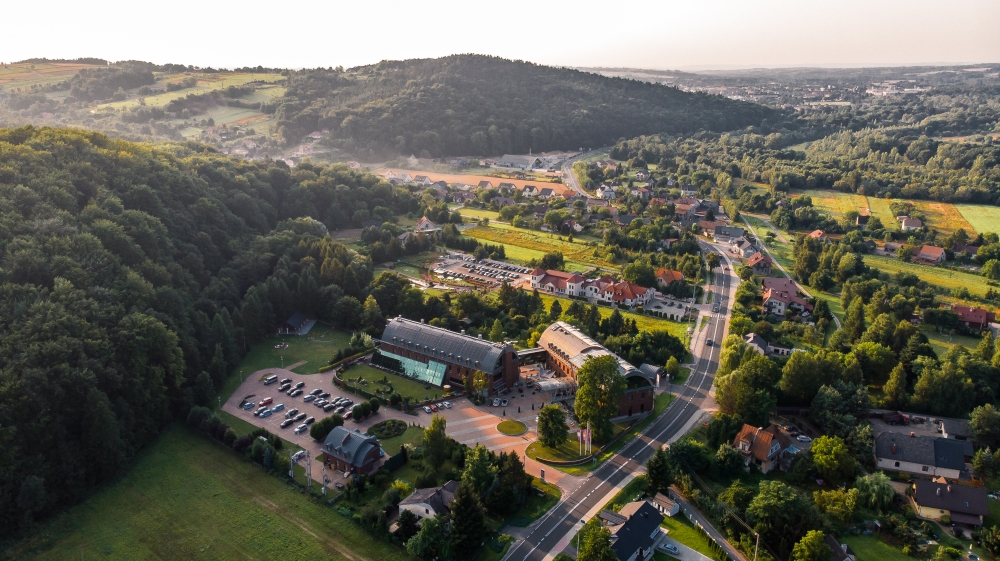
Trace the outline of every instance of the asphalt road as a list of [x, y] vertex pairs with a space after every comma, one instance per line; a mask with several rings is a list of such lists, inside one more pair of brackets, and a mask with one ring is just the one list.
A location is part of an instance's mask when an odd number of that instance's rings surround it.
[[[581, 520], [631, 474], [641, 471], [646, 462], [656, 450], [683, 429], [693, 416], [701, 414], [703, 404], [712, 400], [709, 394], [717, 368], [721, 345], [729, 315], [731, 292], [739, 282], [733, 275], [732, 267], [723, 252], [723, 266], [730, 270], [724, 274], [722, 267], [717, 268], [712, 288], [714, 300], [721, 302], [720, 312], [711, 314], [707, 327], [694, 334], [693, 352], [696, 358], [695, 367], [679, 396], [647, 429], [591, 474], [584, 484], [564, 498], [539, 521], [527, 537], [514, 545], [505, 557], [504, 561], [540, 561], [560, 553], [554, 549], [559, 542], [579, 529]], [[703, 249], [712, 248], [708, 243], [702, 243]], [[708, 339], [714, 340], [712, 346], [705, 345]]]
[[564, 184], [573, 190], [578, 194], [584, 196], [590, 196], [579, 184], [572, 170], [573, 163], [581, 159], [589, 156], [597, 152], [607, 150], [607, 147], [582, 153], [565, 161], [562, 166], [562, 176]]

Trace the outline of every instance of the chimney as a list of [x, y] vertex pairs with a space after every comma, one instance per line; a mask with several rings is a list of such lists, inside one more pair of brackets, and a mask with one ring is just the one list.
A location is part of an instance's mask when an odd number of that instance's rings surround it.
[[941, 494], [941, 488], [937, 488], [936, 493], [939, 497]]
[[423, 323], [424, 325], [425, 321], [422, 317], [420, 321], [422, 325]]
[[892, 453], [895, 454], [897, 453], [897, 448], [895, 443], [893, 443], [892, 446]]
[[947, 485], [947, 490], [949, 493], [953, 490], [952, 489], [951, 485]]

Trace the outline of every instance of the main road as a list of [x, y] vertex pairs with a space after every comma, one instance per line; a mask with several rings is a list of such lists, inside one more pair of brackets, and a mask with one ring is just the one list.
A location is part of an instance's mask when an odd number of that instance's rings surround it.
[[[708, 393], [712, 386], [731, 307], [731, 292], [740, 280], [735, 277], [727, 256], [721, 251], [725, 269], [721, 266], [714, 271], [712, 286], [713, 298], [712, 310], [719, 303], [719, 312], [711, 312], [707, 327], [693, 335], [692, 352], [696, 359], [695, 366], [678, 396], [649, 427], [591, 474], [578, 489], [569, 493], [536, 524], [530, 534], [513, 546], [503, 561], [542, 561], [558, 554], [589, 512], [603, 504], [607, 496], [621, 487], [630, 475], [643, 470], [646, 462], [658, 448], [680, 434], [703, 410], [703, 406], [714, 403]], [[714, 247], [701, 241], [702, 250], [707, 253]]]

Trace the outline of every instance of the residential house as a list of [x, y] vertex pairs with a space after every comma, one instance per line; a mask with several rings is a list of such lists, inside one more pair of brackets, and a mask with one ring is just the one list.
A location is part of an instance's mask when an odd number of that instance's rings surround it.
[[763, 296], [763, 309], [765, 313], [769, 313], [779, 316], [783, 316], [789, 308], [794, 312], [801, 314], [805, 312], [811, 312], [814, 306], [793, 292], [781, 291], [774, 289], [769, 289], [764, 291]]
[[418, 220], [415, 226], [414, 231], [419, 233], [423, 233], [436, 232], [442, 230], [437, 225], [425, 216]]
[[949, 516], [952, 523], [962, 524], [970, 526], [982, 526], [984, 517], [990, 515], [987, 490], [983, 487], [935, 482], [934, 480], [920, 479], [914, 481], [911, 499], [915, 511], [921, 517], [936, 520], [941, 520], [943, 516]]
[[662, 288], [666, 288], [671, 284], [675, 282], [683, 282], [684, 274], [679, 271], [661, 268], [655, 272], [656, 281], [657, 285]]
[[407, 173], [399, 173], [394, 177], [403, 183], [410, 183], [413, 181], [413, 177]]
[[639, 215], [632, 213], [616, 216], [616, 222], [621, 226], [629, 226], [634, 219], [640, 218]]
[[584, 226], [574, 220], [568, 219], [561, 224], [561, 229], [566, 228], [570, 231], [575, 233], [579, 233], [584, 230]]
[[645, 200], [649, 199], [652, 193], [649, 188], [643, 187], [634, 187], [629, 190], [631, 195], [640, 199]]
[[939, 247], [924, 244], [918, 252], [916, 258], [918, 262], [933, 265], [937, 265], [943, 263], [946, 257], [945, 250]]
[[599, 199], [587, 199], [587, 207], [588, 211], [593, 212], [597, 212], [604, 208], [608, 209], [613, 217], [617, 212], [617, 208], [610, 206], [606, 201]]
[[674, 213], [677, 220], [682, 222], [695, 220], [697, 210], [697, 206], [693, 204], [678, 203], [674, 205]]
[[725, 227], [726, 223], [720, 221], [698, 220], [696, 224], [700, 230], [704, 235], [709, 236], [714, 235], [715, 229], [721, 226]]
[[773, 289], [774, 290], [796, 294], [798, 293], [798, 287], [794, 280], [789, 278], [777, 277], [762, 278], [762, 290], [765, 291]]
[[825, 232], [822, 230], [818, 229], [809, 233], [808, 236], [809, 238], [823, 240], [825, 239]]
[[640, 171], [642, 170], [635, 172], [635, 178], [641, 181], [642, 181], [646, 180], [649, 176], [649, 174], [645, 171]]
[[530, 197], [534, 197], [538, 195], [539, 191], [537, 187], [533, 185], [525, 185], [522, 191], [522, 195]]
[[533, 209], [533, 216], [534, 220], [543, 220], [546, 213], [548, 213], [551, 208], [547, 205], [536, 205]]
[[554, 270], [545, 270], [537, 267], [531, 274], [531, 287], [538, 290], [564, 296], [581, 297], [586, 296], [585, 285], [588, 279], [576, 273], [571, 273]]
[[602, 185], [596, 191], [599, 198], [606, 200], [612, 200], [616, 198], [616, 193], [614, 188], [606, 185]]
[[745, 236], [745, 231], [742, 227], [733, 226], [719, 225], [714, 228], [713, 238], [716, 243], [728, 243], [737, 238], [741, 238]]
[[449, 515], [452, 502], [459, 486], [458, 482], [450, 480], [440, 487], [417, 489], [399, 503], [400, 510], [408, 510], [420, 518], [433, 518], [439, 514]]
[[594, 163], [600, 168], [603, 169], [610, 169], [613, 171], [617, 171], [618, 165], [614, 162], [610, 160], [599, 160]]
[[892, 254], [896, 254], [901, 247], [903, 247], [903, 243], [891, 242], [885, 242], [883, 246], [883, 251]]
[[731, 240], [731, 252], [742, 258], [749, 258], [759, 250], [745, 238], [739, 238]]
[[493, 184], [488, 180], [483, 180], [478, 183], [479, 188], [488, 190], [493, 188]]
[[554, 196], [554, 189], [547, 187], [545, 187], [540, 189], [538, 196], [540, 199], [547, 200]]
[[661, 239], [658, 243], [659, 247], [663, 249], [669, 249], [675, 243], [680, 240], [678, 238], [667, 238]]
[[433, 183], [431, 179], [424, 175], [416, 175], [413, 179], [414, 183], [421, 184], [427, 186], [431, 185]]
[[498, 186], [499, 190], [503, 193], [510, 193], [516, 190], [516, 185], [512, 183], [508, 182], [501, 182]]
[[990, 323], [996, 321], [996, 316], [993, 312], [980, 308], [955, 305], [951, 309], [958, 314], [960, 323], [970, 330], [981, 331], [987, 329]]
[[765, 474], [775, 469], [787, 469], [782, 461], [785, 456], [785, 452], [792, 446], [790, 439], [775, 426], [771, 425], [766, 429], [762, 429], [745, 423], [733, 441], [733, 445], [744, 457], [744, 463], [745, 467], [756, 466]]
[[903, 231], [909, 231], [920, 230], [923, 226], [922, 221], [915, 218], [911, 218], [907, 216], [900, 216], [896, 218], [900, 223], [900, 229]]
[[753, 270], [754, 274], [763, 275], [771, 275], [773, 260], [762, 252], [757, 252], [750, 257], [747, 262], [747, 266]]
[[824, 542], [831, 550], [829, 561], [857, 561], [857, 558], [853, 550], [846, 544], [840, 543], [838, 539], [832, 534], [827, 534], [825, 537]]
[[324, 464], [338, 471], [357, 475], [372, 473], [381, 455], [381, 450], [377, 437], [364, 435], [357, 429], [349, 429], [343, 426], [337, 426], [327, 435], [321, 448]]
[[514, 199], [507, 197], [496, 197], [491, 200], [500, 208], [504, 208], [503, 207], [516, 205], [516, 201]]
[[305, 313], [296, 310], [288, 320], [280, 327], [278, 329], [278, 334], [299, 334], [308, 322], [308, 318]]
[[744, 336], [745, 342], [753, 349], [760, 354], [766, 356], [789, 356], [793, 351], [793, 349], [779, 345], [776, 345], [768, 342], [762, 337], [754, 333], [749, 333]]
[[680, 512], [680, 507], [679, 503], [667, 496], [661, 493], [656, 493], [656, 495], [652, 497], [647, 497], [647, 501], [662, 514], [668, 517], [672, 517]]
[[693, 197], [697, 195], [697, 190], [694, 185], [685, 184], [680, 187], [680, 192], [682, 197]]
[[977, 246], [961, 244], [955, 244], [952, 249], [953, 253], [957, 254], [964, 253], [970, 257], [974, 257], [978, 252], [979, 247]]
[[666, 534], [659, 528], [665, 517], [653, 505], [646, 501], [636, 501], [625, 505], [618, 513], [608, 510], [602, 511], [598, 516], [602, 523], [611, 533], [611, 547], [619, 561], [645, 561], [652, 558], [656, 546]]
[[542, 163], [540, 158], [530, 155], [511, 155], [505, 154], [503, 157], [493, 162], [494, 167], [512, 168], [525, 170], [541, 167]]
[[463, 204], [476, 200], [476, 196], [473, 193], [469, 192], [460, 191], [452, 195], [452, 201]]
[[647, 304], [656, 294], [655, 290], [647, 288], [625, 281], [604, 285], [597, 294], [597, 298], [605, 302], [614, 304], [620, 306], [632, 307]]
[[955, 439], [889, 432], [883, 432], [876, 435], [874, 450], [876, 464], [879, 469], [902, 471], [929, 476], [939, 476], [958, 480], [965, 467], [965, 447], [963, 442]]
[[859, 215], [856, 219], [856, 225], [863, 229], [866, 228], [869, 221], [871, 217], [870, 215]]

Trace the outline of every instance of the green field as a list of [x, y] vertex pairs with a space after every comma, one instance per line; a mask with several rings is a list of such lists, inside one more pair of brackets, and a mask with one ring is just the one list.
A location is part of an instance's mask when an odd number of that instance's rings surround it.
[[532, 491], [528, 496], [525, 503], [518, 512], [506, 522], [513, 527], [526, 527], [539, 518], [556, 504], [561, 497], [562, 491], [555, 485], [544, 482], [537, 478], [533, 478]]
[[[175, 99], [181, 99], [190, 94], [197, 95], [225, 89], [231, 86], [242, 86], [251, 82], [260, 81], [272, 84], [286, 80], [281, 74], [259, 73], [217, 73], [193, 74], [198, 81], [196, 86], [171, 92], [165, 92], [155, 95], [144, 97], [145, 105], [152, 107], [163, 107]], [[98, 109], [108, 107], [119, 110], [123, 107], [130, 108], [139, 106], [139, 98], [134, 98], [129, 100], [99, 105]], [[279, 86], [269, 88], [259, 87], [259, 93], [273, 99], [282, 96], [285, 88]], [[182, 74], [162, 75], [157, 83], [178, 83], [189, 76]]]
[[[686, 335], [686, 330], [690, 323], [679, 322], [625, 311], [621, 311], [622, 316], [627, 319], [634, 319], [639, 330], [648, 331], [653, 331], [664, 330], [683, 340]], [[550, 309], [553, 301], [558, 299], [564, 312], [573, 301], [567, 298], [558, 297], [543, 293], [539, 293], [546, 309]], [[610, 316], [614, 310], [606, 306], [598, 306], [602, 319]], [[677, 357], [680, 362], [685, 362], [686, 357]]]
[[[317, 373], [319, 367], [328, 363], [335, 352], [348, 346], [351, 336], [348, 332], [332, 329], [322, 324], [317, 323], [306, 336], [288, 335], [275, 335], [252, 347], [236, 369], [227, 379], [219, 393], [223, 400], [227, 400], [241, 383], [240, 372], [244, 378], [256, 371], [268, 368], [286, 367], [292, 364], [305, 360], [305, 364], [292, 370], [296, 373], [303, 374]], [[276, 349], [274, 346], [284, 341], [289, 344], [289, 349]]]
[[973, 296], [983, 296], [989, 288], [986, 278], [979, 275], [921, 264], [903, 262], [897, 259], [883, 256], [871, 255], [865, 255], [864, 260], [866, 264], [885, 272], [895, 274], [900, 271], [913, 274], [930, 284], [950, 289], [966, 287]]
[[57, 516], [32, 537], [0, 555], [4, 559], [64, 560], [69, 559], [268, 559], [283, 558], [306, 559], [410, 559], [405, 552], [372, 537], [342, 515], [323, 506], [200, 435], [176, 425], [167, 428], [158, 441], [142, 454], [126, 476], [95, 493], [90, 499]]
[[428, 385], [415, 380], [390, 373], [362, 364], [355, 364], [339, 375], [348, 383], [348, 388], [353, 387], [355, 379], [360, 378], [368, 382], [368, 386], [359, 386], [369, 392], [374, 392], [374, 388], [383, 386], [374, 382], [387, 377], [395, 391], [405, 399], [409, 397], [411, 401], [420, 401], [440, 397], [445, 392], [440, 388]]
[[[681, 513], [672, 517], [666, 517], [661, 525], [668, 530], [668, 537], [712, 559], [719, 559], [718, 553], [713, 550], [712, 542]], [[673, 559], [671, 556], [667, 559]]]
[[887, 544], [875, 535], [846, 535], [839, 538], [841, 543], [846, 543], [856, 554], [858, 561], [912, 561], [914, 558], [905, 554], [900, 550]]
[[897, 222], [895, 216], [890, 207], [891, 201], [887, 199], [868, 197], [868, 202], [872, 216], [880, 218], [879, 219], [887, 230], [899, 230], [899, 222]]
[[[599, 239], [582, 236], [577, 236], [572, 243], [558, 234], [523, 229], [504, 224], [491, 224], [486, 227], [477, 227], [466, 230], [464, 234], [491, 244], [501, 243], [507, 248], [515, 246], [532, 252], [527, 259], [538, 258], [549, 252], [561, 250], [568, 265], [572, 263], [582, 265], [581, 271], [589, 267], [604, 267], [619, 270], [616, 265], [594, 255], [594, 251], [600, 248], [589, 244], [601, 245]], [[507, 256], [514, 259], [525, 259], [512, 255], [508, 249]]]
[[477, 219], [487, 218], [492, 221], [499, 219], [499, 213], [495, 211], [474, 208], [464, 207], [458, 210], [463, 217], [469, 217]]
[[1000, 233], [1000, 208], [989, 205], [955, 204], [954, 206], [965, 220], [969, 223], [976, 233]]
[[972, 350], [977, 349], [981, 339], [964, 335], [958, 333], [946, 334], [938, 333], [933, 326], [925, 326], [921, 327], [921, 332], [927, 336], [930, 344], [939, 356], [943, 356], [953, 345], [959, 345]]
[[843, 218], [845, 214], [850, 211], [858, 212], [860, 209], [868, 207], [868, 198], [863, 195], [860, 195], [829, 190], [822, 190], [813, 189], [803, 191], [799, 194], [812, 197], [813, 206], [818, 209], [827, 212], [838, 219]]
[[387, 454], [395, 454], [403, 444], [408, 444], [415, 447], [420, 445], [423, 440], [423, 429], [415, 426], [409, 426], [403, 434], [398, 436], [382, 440], [380, 440], [380, 444]]

